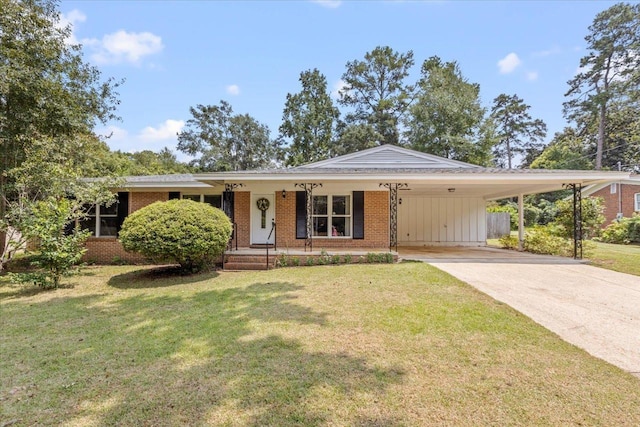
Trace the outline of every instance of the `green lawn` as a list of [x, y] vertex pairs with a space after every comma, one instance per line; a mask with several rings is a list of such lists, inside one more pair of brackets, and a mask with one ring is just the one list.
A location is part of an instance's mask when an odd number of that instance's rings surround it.
[[595, 248], [588, 258], [593, 265], [617, 271], [636, 275], [640, 276], [640, 246], [636, 245], [625, 245], [611, 244], [595, 242]]
[[567, 343], [519, 313], [424, 263], [405, 263], [394, 265], [357, 265], [291, 268], [262, 272], [205, 274], [191, 277], [164, 278], [143, 267], [94, 267], [71, 281], [75, 286], [48, 292], [34, 292], [15, 287], [0, 279], [0, 425], [136, 426], [143, 425], [309, 426], [518, 425], [640, 425], [640, 381], [635, 377]]

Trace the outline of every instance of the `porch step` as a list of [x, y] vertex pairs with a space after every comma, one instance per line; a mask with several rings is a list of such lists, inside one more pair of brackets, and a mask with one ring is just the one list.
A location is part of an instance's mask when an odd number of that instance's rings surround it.
[[[226, 254], [223, 266], [224, 270], [267, 270], [267, 259], [266, 255], [244, 254]], [[276, 260], [276, 254], [270, 255], [269, 258], [269, 268], [274, 268]]]
[[238, 262], [228, 262], [224, 264], [224, 270], [235, 271], [261, 270], [267, 270], [266, 261], [264, 263], [260, 263]]
[[251, 244], [249, 247], [252, 249], [265, 249], [266, 251], [267, 246], [269, 249], [273, 249], [274, 248], [274, 244], [270, 244]]

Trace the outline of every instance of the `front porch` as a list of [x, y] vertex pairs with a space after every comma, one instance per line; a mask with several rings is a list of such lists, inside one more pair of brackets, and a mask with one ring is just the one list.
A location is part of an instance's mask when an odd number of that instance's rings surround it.
[[266, 270], [278, 266], [282, 267], [289, 266], [305, 266], [338, 264], [381, 263], [396, 262], [398, 258], [398, 253], [387, 248], [356, 249], [348, 248], [314, 248], [314, 250], [307, 250], [296, 248], [276, 249], [272, 247], [256, 248], [245, 247], [236, 249], [226, 250], [223, 256], [223, 269], [228, 270]]

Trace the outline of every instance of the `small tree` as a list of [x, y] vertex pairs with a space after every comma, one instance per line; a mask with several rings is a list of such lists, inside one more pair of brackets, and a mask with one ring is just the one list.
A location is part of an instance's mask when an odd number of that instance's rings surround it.
[[[596, 236], [605, 220], [603, 213], [604, 209], [603, 203], [603, 199], [598, 197], [586, 197], [582, 199], [582, 211], [583, 237], [589, 239]], [[559, 235], [566, 238], [572, 238], [573, 234], [573, 223], [574, 219], [573, 210], [573, 201], [568, 199], [563, 199], [556, 202], [558, 213], [555, 219], [555, 223], [560, 226]]]
[[38, 248], [32, 258], [31, 264], [34, 269], [24, 273], [12, 274], [13, 279], [22, 283], [32, 283], [44, 289], [58, 288], [62, 277], [70, 276], [78, 272], [81, 259], [86, 250], [83, 245], [91, 233], [77, 229], [65, 234], [65, 229], [69, 223], [73, 208], [73, 202], [67, 199], [50, 199], [33, 202], [28, 205], [28, 214], [23, 217], [21, 226], [26, 239], [38, 242]]
[[174, 262], [180, 264], [183, 270], [191, 272], [199, 271], [209, 263], [214, 262], [223, 252], [230, 238], [232, 229], [231, 223], [227, 216], [220, 210], [209, 205], [188, 200], [172, 200], [165, 202], [156, 202], [133, 213], [124, 221], [119, 238], [125, 250], [142, 254], [155, 262]]

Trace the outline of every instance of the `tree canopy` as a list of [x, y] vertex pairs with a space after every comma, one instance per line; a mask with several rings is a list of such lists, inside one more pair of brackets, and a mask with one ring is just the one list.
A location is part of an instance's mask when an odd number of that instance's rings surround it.
[[276, 166], [282, 157], [282, 151], [279, 142], [271, 139], [268, 127], [247, 114], [234, 114], [231, 105], [225, 101], [220, 101], [220, 105], [200, 105], [190, 108], [191, 117], [187, 122], [185, 130], [178, 134], [178, 150], [193, 156], [200, 155], [192, 164], [204, 171], [231, 171], [257, 169]]
[[290, 166], [296, 166], [301, 164], [325, 159], [330, 157], [335, 153], [333, 132], [339, 116], [339, 112], [327, 91], [327, 84], [326, 77], [317, 70], [313, 69], [302, 72], [299, 79], [303, 89], [297, 94], [287, 94], [283, 116], [283, 122], [279, 129], [282, 137], [289, 139], [290, 143], [287, 152], [286, 164]]
[[523, 100], [516, 95], [501, 94], [494, 99], [491, 111], [491, 116], [496, 125], [499, 141], [494, 148], [495, 160], [499, 165], [510, 169], [515, 166], [515, 156], [525, 154], [530, 150], [539, 149], [542, 145], [542, 141], [547, 131], [546, 125], [541, 119], [533, 119], [529, 112], [530, 106], [525, 104]]
[[640, 93], [640, 4], [618, 3], [598, 14], [589, 28], [589, 34], [585, 37], [588, 52], [580, 61], [580, 72], [568, 82], [569, 88], [565, 95], [568, 99], [564, 104], [565, 117], [577, 124], [583, 134], [591, 133], [597, 128], [595, 141], [595, 169], [603, 168], [603, 154], [606, 149], [611, 149], [611, 135], [607, 123], [610, 118], [612, 104], [629, 104], [633, 106], [630, 111], [638, 121]]
[[400, 144], [400, 138], [399, 123], [412, 100], [414, 87], [405, 83], [411, 68], [414, 64], [413, 52], [400, 53], [387, 46], [379, 47], [366, 53], [363, 61], [355, 60], [347, 62], [345, 73], [341, 76], [346, 86], [339, 92], [340, 96], [338, 101], [341, 105], [354, 109], [345, 116], [348, 123], [365, 123], [371, 125], [382, 138], [379, 144]]

